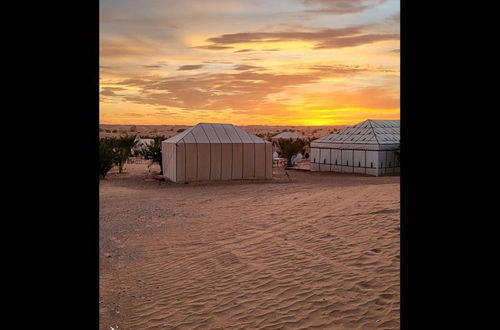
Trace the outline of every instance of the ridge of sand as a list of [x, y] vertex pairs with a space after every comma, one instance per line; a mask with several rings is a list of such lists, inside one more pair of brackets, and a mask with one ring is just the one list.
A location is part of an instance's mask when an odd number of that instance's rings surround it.
[[100, 233], [101, 237], [101, 330], [113, 326], [122, 329], [399, 329], [399, 177], [363, 177], [331, 173], [290, 171], [292, 182], [280, 181], [265, 183], [177, 185], [143, 181], [148, 172], [136, 164], [127, 167], [130, 172], [124, 175], [111, 174], [101, 185]]

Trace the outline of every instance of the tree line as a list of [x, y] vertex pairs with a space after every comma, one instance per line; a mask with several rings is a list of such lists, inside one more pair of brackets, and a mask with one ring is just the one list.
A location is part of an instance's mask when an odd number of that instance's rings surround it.
[[[127, 134], [120, 137], [109, 137], [100, 139], [99, 148], [99, 156], [100, 166], [99, 173], [101, 179], [104, 179], [109, 171], [116, 165], [120, 174], [122, 172], [125, 164], [129, 157], [134, 156], [133, 150], [138, 141], [136, 135], [129, 135]], [[160, 173], [163, 173], [162, 163], [161, 146], [161, 142], [167, 138], [164, 136], [155, 136], [150, 138], [154, 139], [154, 143], [146, 145], [144, 148], [137, 151], [138, 155], [142, 155], [144, 158], [160, 165]]]

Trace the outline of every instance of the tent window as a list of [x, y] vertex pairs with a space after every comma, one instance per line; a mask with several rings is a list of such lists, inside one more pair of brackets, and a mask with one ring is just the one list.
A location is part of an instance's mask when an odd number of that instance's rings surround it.
[[358, 163], [358, 167], [361, 167], [361, 163], [359, 161]]
[[313, 158], [313, 163], [315, 163], [315, 158]]
[[324, 159], [324, 164], [326, 164], [326, 159]]
[[391, 162], [389, 162], [389, 167], [391, 167]]
[[379, 167], [383, 168], [383, 162], [381, 162], [381, 166]]
[[371, 162], [370, 167], [373, 168], [373, 162]]
[[335, 165], [337, 165], [337, 160], [335, 160]]
[[348, 167], [349, 165], [349, 163], [347, 159], [346, 164]]

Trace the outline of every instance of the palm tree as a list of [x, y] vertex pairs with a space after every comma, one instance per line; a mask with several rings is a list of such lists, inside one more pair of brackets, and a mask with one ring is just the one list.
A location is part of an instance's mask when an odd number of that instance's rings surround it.
[[126, 134], [126, 135], [120, 137], [115, 140], [115, 144], [114, 148], [117, 154], [116, 160], [116, 164], [119, 168], [119, 173], [122, 173], [123, 167], [127, 160], [131, 156], [132, 150], [136, 143], [137, 143], [136, 139], [136, 135], [130, 135]]
[[291, 160], [293, 156], [299, 153], [299, 152], [303, 154], [305, 150], [306, 141], [302, 139], [295, 139], [289, 138], [291, 139], [281, 139], [274, 141], [274, 145], [276, 146], [278, 154], [282, 157], [287, 159], [287, 165], [288, 167], [292, 166]]
[[99, 172], [101, 179], [104, 179], [107, 174], [112, 168], [117, 158], [117, 155], [114, 149], [115, 142], [116, 138], [101, 138], [99, 145], [99, 159], [100, 165]]
[[145, 159], [148, 159], [152, 161], [151, 164], [156, 163], [160, 164], [160, 174], [163, 174], [163, 172], [161, 146], [161, 142], [166, 139], [166, 136], [160, 135], [162, 136], [157, 136], [153, 137], [154, 141], [154, 143], [146, 146], [146, 147], [142, 152], [143, 155]]

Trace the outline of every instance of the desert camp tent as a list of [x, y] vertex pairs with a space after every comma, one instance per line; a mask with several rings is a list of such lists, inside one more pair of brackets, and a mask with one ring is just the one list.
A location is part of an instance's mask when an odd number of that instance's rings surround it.
[[200, 123], [162, 142], [163, 174], [173, 182], [183, 182], [209, 180], [254, 179], [272, 178], [272, 148], [271, 143], [230, 124]]
[[148, 145], [150, 145], [154, 144], [154, 139], [146, 138], [140, 138], [138, 135], [135, 140], [135, 144], [133, 148], [132, 149], [132, 154], [144, 151]]
[[295, 133], [291, 132], [283, 132], [281, 133], [276, 135], [271, 138], [273, 139], [271, 140], [276, 141], [280, 139], [298, 139], [299, 137], [300, 136]]
[[400, 124], [400, 120], [367, 120], [350, 127], [348, 127], [338, 132], [316, 140], [311, 142], [311, 171], [329, 171], [349, 173], [361, 173], [376, 176], [393, 173], [399, 173]]

